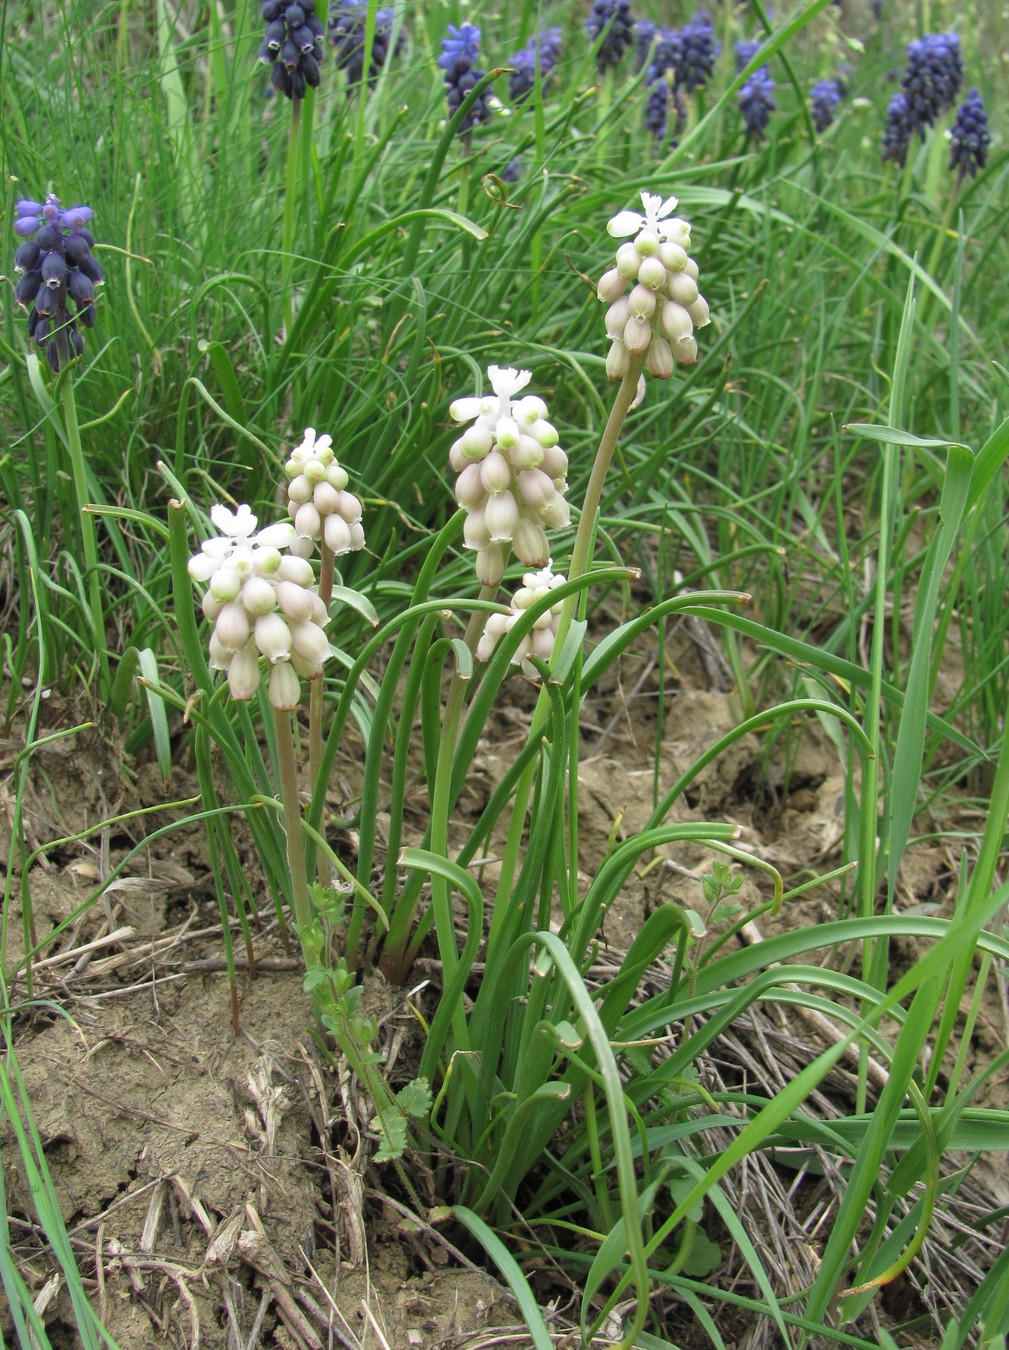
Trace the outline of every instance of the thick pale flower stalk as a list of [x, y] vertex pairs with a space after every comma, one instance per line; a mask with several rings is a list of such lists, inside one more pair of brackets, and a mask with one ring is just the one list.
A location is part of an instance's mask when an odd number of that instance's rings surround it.
[[[320, 548], [320, 569], [318, 595], [327, 616], [331, 607], [335, 570], [335, 558], [364, 547], [365, 539], [361, 521], [363, 510], [361, 501], [346, 489], [350, 478], [336, 458], [329, 435], [318, 436], [314, 428], [306, 428], [302, 441], [292, 452], [285, 465], [285, 473], [288, 480], [288, 509], [297, 537], [291, 548], [303, 557], [309, 557], [316, 542]], [[314, 786], [322, 759], [323, 688], [321, 680], [311, 685], [309, 729], [309, 777]], [[320, 852], [317, 862], [319, 884], [328, 884], [327, 865]]]

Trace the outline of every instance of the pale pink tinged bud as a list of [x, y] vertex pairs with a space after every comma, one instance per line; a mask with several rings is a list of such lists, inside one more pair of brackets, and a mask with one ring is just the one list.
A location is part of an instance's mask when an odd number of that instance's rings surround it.
[[482, 586], [490, 588], [495, 588], [499, 586], [504, 575], [507, 561], [507, 550], [499, 544], [490, 544], [486, 547], [478, 550], [475, 562], [476, 575]]
[[611, 340], [622, 339], [624, 328], [631, 312], [630, 307], [630, 300], [629, 296], [623, 296], [609, 307], [605, 316], [605, 326], [607, 335]]
[[[292, 650], [292, 652], [289, 663], [298, 676], [303, 679], [312, 680], [320, 677], [323, 672], [311, 663], [305, 661]], [[274, 667], [270, 669], [275, 669], [278, 667]]]
[[692, 335], [693, 327], [689, 312], [683, 307], [670, 299], [663, 306], [660, 317], [660, 325], [663, 333], [670, 342], [675, 343]]
[[[650, 319], [656, 307], [656, 298], [655, 291], [647, 286], [639, 283], [632, 290], [629, 297], [630, 314], [633, 319], [646, 320]], [[624, 341], [628, 343], [627, 328], [625, 324], [624, 333]]]
[[667, 278], [666, 267], [658, 257], [648, 257], [643, 259], [638, 271], [638, 284], [657, 292], [665, 283]]
[[274, 665], [269, 673], [268, 695], [271, 706], [280, 711], [294, 711], [299, 705], [301, 693], [301, 684], [297, 673], [289, 662], [285, 660]]
[[236, 700], [245, 701], [253, 697], [258, 687], [260, 678], [258, 654], [254, 646], [250, 643], [234, 654], [227, 668], [227, 676], [231, 697]]
[[660, 239], [654, 231], [642, 230], [634, 241], [634, 247], [640, 258], [657, 255], [660, 245]]
[[502, 450], [509, 450], [517, 446], [520, 435], [519, 427], [512, 417], [502, 417], [497, 419], [495, 434], [498, 445]]
[[295, 528], [299, 537], [306, 538], [318, 538], [321, 531], [321, 516], [313, 502], [307, 502], [299, 507], [294, 519]]
[[254, 617], [271, 612], [276, 607], [278, 600], [278, 590], [272, 583], [264, 578], [254, 576], [248, 579], [242, 589], [241, 602], [247, 614]]
[[493, 434], [489, 428], [484, 426], [473, 426], [468, 429], [457, 444], [461, 444], [463, 454], [467, 460], [482, 460], [492, 447], [494, 439]]
[[616, 269], [621, 276], [627, 280], [636, 280], [641, 258], [633, 243], [625, 243], [616, 252]]
[[698, 298], [698, 291], [696, 281], [685, 272], [679, 272], [669, 277], [668, 290], [669, 297], [681, 306], [688, 307]]
[[518, 443], [509, 453], [509, 457], [512, 467], [517, 471], [532, 469], [538, 466], [544, 458], [544, 449], [538, 439], [531, 435], [522, 433]]
[[629, 355], [638, 355], [644, 353], [647, 349], [651, 339], [652, 333], [651, 327], [647, 320], [632, 315], [628, 320], [624, 330], [623, 343]]
[[314, 543], [311, 537], [297, 537], [289, 547], [289, 554], [293, 555], [306, 560], [311, 557], [314, 550]]
[[543, 566], [551, 554], [544, 529], [540, 523], [523, 516], [517, 523], [512, 539], [512, 546], [517, 557], [526, 565]]
[[326, 466], [315, 459], [310, 459], [305, 464], [302, 471], [305, 478], [313, 487], [323, 480], [326, 474]]
[[354, 551], [358, 551], [364, 548], [365, 544], [365, 537], [363, 527], [360, 522], [354, 522], [349, 526], [351, 538], [350, 550]]
[[533, 424], [547, 415], [547, 406], [543, 399], [535, 395], [527, 395], [512, 404], [512, 412], [521, 427], [527, 429]]
[[655, 334], [647, 353], [645, 367], [647, 371], [655, 377], [661, 379], [669, 379], [673, 372], [673, 353], [670, 345], [666, 339], [660, 335]]
[[543, 456], [539, 466], [551, 479], [557, 487], [557, 480], [565, 478], [568, 468], [568, 457], [560, 446], [552, 446], [544, 449]]
[[[522, 586], [514, 593], [511, 603], [513, 609], [522, 610], [528, 609], [535, 601], [537, 597], [536, 589], [528, 586]], [[525, 574], [527, 578], [534, 576], [534, 572]]]
[[314, 611], [313, 601], [314, 593], [289, 581], [280, 581], [276, 588], [277, 603], [286, 618], [296, 621], [303, 621], [308, 619]]
[[312, 495], [312, 485], [302, 473], [295, 477], [288, 485], [288, 496], [290, 501], [301, 504], [309, 500]]
[[629, 368], [628, 352], [622, 340], [614, 340], [611, 345], [606, 362], [606, 369], [607, 377], [612, 380], [621, 380]]
[[699, 276], [699, 269], [697, 264], [693, 259], [688, 257], [685, 270], [690, 277], [695, 281], [697, 281]]
[[487, 495], [482, 482], [482, 464], [470, 463], [458, 476], [455, 486], [455, 493], [458, 504], [469, 509], [479, 506]]
[[319, 596], [314, 592], [308, 592], [310, 598], [311, 604], [309, 619], [318, 626], [324, 630], [329, 622], [329, 615], [323, 602]]
[[512, 470], [507, 458], [498, 450], [494, 450], [483, 460], [478, 469], [483, 490], [489, 494], [502, 492], [510, 486], [512, 481]]
[[274, 613], [259, 617], [256, 621], [254, 632], [255, 643], [261, 653], [273, 664], [287, 661], [290, 655], [291, 645], [291, 633], [288, 624], [280, 614]]
[[467, 514], [464, 523], [464, 545], [469, 548], [480, 550], [487, 548], [491, 542], [490, 534], [485, 519], [485, 507], [478, 507]]
[[220, 613], [222, 606], [221, 602], [217, 601], [209, 591], [204, 596], [201, 603], [202, 612], [209, 622], [214, 623]]
[[223, 604], [236, 599], [242, 586], [243, 579], [236, 569], [224, 565], [212, 574], [209, 581], [209, 591], [215, 599]]
[[291, 634], [292, 642], [292, 652], [313, 669], [315, 674], [321, 674], [325, 660], [329, 657], [329, 642], [321, 627], [312, 622], [292, 624]]
[[352, 493], [342, 490], [339, 495], [339, 513], [349, 525], [360, 520], [363, 514], [363, 506], [360, 500]]
[[519, 517], [518, 505], [511, 491], [503, 491], [490, 497], [484, 509], [485, 522], [492, 542], [511, 542]]
[[249, 618], [243, 606], [236, 601], [222, 606], [216, 620], [215, 629], [219, 641], [223, 647], [236, 652], [247, 643], [249, 636]]
[[490, 659], [497, 643], [497, 639], [489, 635], [485, 630], [478, 641], [475, 655], [477, 660], [486, 662]]
[[565, 498], [558, 492], [550, 503], [541, 510], [540, 518], [544, 525], [552, 529], [559, 529], [567, 527], [570, 523], [570, 507]]
[[536, 678], [538, 673], [528, 660], [531, 650], [530, 638], [527, 634], [520, 642], [512, 658], [512, 664], [520, 665], [524, 673], [530, 678]]
[[334, 462], [327, 467], [326, 474], [326, 481], [338, 491], [345, 489], [349, 481], [349, 475], [338, 463]]
[[659, 257], [664, 267], [673, 273], [681, 273], [686, 267], [688, 261], [686, 250], [678, 243], [667, 240], [660, 246]]
[[282, 557], [276, 576], [277, 580], [292, 582], [301, 587], [308, 588], [314, 584], [314, 573], [311, 565], [307, 560], [307, 555], [303, 556], [290, 553]]
[[224, 671], [229, 668], [234, 653], [223, 647], [217, 638], [216, 633], [212, 630], [209, 641], [209, 664], [212, 669]]
[[321, 516], [326, 516], [338, 511], [340, 506], [341, 492], [334, 488], [327, 480], [323, 480], [315, 487], [313, 495], [313, 504]]
[[597, 298], [601, 301], [611, 303], [619, 298], [626, 291], [628, 280], [615, 267], [602, 275], [597, 286]]
[[551, 625], [540, 628], [534, 628], [531, 634], [531, 646], [535, 655], [545, 662], [549, 661], [552, 655], [555, 643], [555, 633]]
[[696, 363], [698, 352], [696, 340], [691, 336], [682, 339], [673, 344], [673, 353], [677, 362], [684, 365]]
[[710, 315], [708, 303], [703, 296], [698, 295], [697, 299], [688, 307], [688, 311], [693, 322], [695, 328], [701, 328], [710, 323]]
[[461, 472], [471, 461], [464, 453], [462, 440], [460, 439], [452, 443], [449, 453], [449, 463], [451, 468], [457, 473]]
[[[346, 553], [351, 553], [362, 544], [354, 544], [354, 526], [347, 524], [342, 515], [327, 516], [323, 523], [323, 538], [326, 542], [326, 546], [337, 558], [341, 558]], [[361, 531], [361, 543], [366, 539]]]
[[556, 492], [552, 479], [545, 473], [538, 469], [533, 469], [518, 474], [517, 483], [520, 494], [525, 504], [533, 511], [539, 511], [553, 500]]

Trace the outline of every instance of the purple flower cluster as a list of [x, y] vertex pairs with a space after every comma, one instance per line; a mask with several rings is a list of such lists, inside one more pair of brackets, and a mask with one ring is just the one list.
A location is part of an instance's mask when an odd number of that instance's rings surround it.
[[739, 74], [749, 63], [756, 54], [761, 44], [759, 40], [745, 40], [736, 44], [735, 49], [736, 74]]
[[907, 103], [911, 127], [924, 141], [926, 131], [943, 111], [952, 107], [962, 82], [963, 69], [959, 38], [955, 32], [935, 35], [929, 34], [907, 45], [907, 68], [901, 84]]
[[679, 134], [686, 117], [686, 108], [683, 100], [681, 76], [684, 46], [680, 34], [672, 28], [664, 28], [653, 33], [651, 44], [651, 60], [646, 73], [646, 83], [649, 91], [646, 105], [645, 126], [660, 142], [665, 136], [670, 102], [674, 102], [677, 112], [677, 120], [675, 134]]
[[318, 87], [320, 80], [320, 67], [324, 58], [323, 42], [324, 30], [322, 22], [315, 16], [315, 0], [297, 0], [296, 4], [283, 0], [261, 0], [262, 19], [266, 25], [266, 32], [259, 50], [259, 59], [271, 68], [271, 83], [273, 88], [292, 100], [304, 98], [308, 87]]
[[884, 130], [881, 149], [881, 160], [893, 162], [900, 167], [904, 167], [913, 129], [910, 110], [906, 95], [902, 92], [894, 95], [888, 107], [887, 119]]
[[547, 87], [550, 77], [560, 58], [561, 52], [561, 28], [553, 27], [542, 31], [528, 42], [508, 63], [515, 68], [509, 79], [509, 93], [513, 102], [518, 103], [528, 98], [535, 89], [537, 62], [543, 89]]
[[833, 122], [835, 112], [843, 96], [842, 84], [837, 78], [817, 81], [810, 90], [810, 106], [813, 123], [817, 133], [822, 134]]
[[[83, 337], [77, 330], [77, 321], [88, 328], [94, 324], [94, 286], [103, 281], [103, 270], [91, 251], [96, 243], [86, 224], [94, 217], [92, 209], [84, 205], [61, 209], [58, 197], [50, 194], [43, 203], [27, 199], [16, 202], [14, 232], [25, 240], [15, 252], [14, 270], [21, 274], [14, 290], [17, 301], [30, 310], [28, 323], [29, 337], [43, 349], [55, 373], [83, 354]], [[75, 315], [68, 308], [68, 300], [74, 300]]]
[[716, 39], [712, 19], [705, 12], [698, 12], [690, 22], [683, 26], [679, 34], [682, 45], [682, 56], [680, 68], [680, 81], [689, 91], [705, 87], [714, 71], [714, 66], [721, 49], [721, 43]]
[[961, 182], [965, 174], [976, 176], [977, 170], [985, 166], [990, 138], [987, 115], [982, 98], [977, 89], [972, 88], [958, 110], [951, 134], [950, 170], [958, 169], [958, 178]]
[[[480, 28], [465, 22], [459, 28], [448, 24], [448, 36], [442, 39], [442, 52], [437, 61], [443, 72], [450, 115], [454, 114], [485, 73], [475, 65], [479, 53]], [[464, 119], [459, 130], [461, 136], [471, 131], [473, 126], [490, 118], [491, 110], [486, 91], [478, 99]]]
[[619, 64], [624, 52], [634, 41], [634, 20], [630, 11], [630, 0], [593, 0], [592, 9], [586, 21], [585, 30], [592, 42], [602, 38], [597, 54], [597, 66], [600, 73]]
[[[364, 77], [364, 59], [367, 12], [367, 0], [336, 0], [329, 13], [328, 37], [335, 50], [337, 66], [346, 72], [349, 84], [360, 84]], [[369, 84], [373, 83], [389, 58], [394, 14], [391, 6], [377, 9], [368, 76]], [[402, 46], [403, 38], [401, 31], [393, 54], [398, 54]]]
[[739, 92], [739, 106], [743, 116], [747, 138], [761, 140], [769, 121], [771, 112], [776, 110], [775, 83], [766, 65], [758, 68], [743, 85]]

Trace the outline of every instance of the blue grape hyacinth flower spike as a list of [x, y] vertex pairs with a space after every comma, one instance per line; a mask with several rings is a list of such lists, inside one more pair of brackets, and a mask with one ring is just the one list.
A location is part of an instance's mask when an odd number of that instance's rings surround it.
[[304, 99], [308, 87], [318, 87], [320, 80], [320, 67], [324, 58], [323, 42], [324, 32], [323, 23], [315, 16], [315, 0], [297, 0], [296, 4], [283, 0], [261, 0], [261, 12], [266, 31], [259, 50], [259, 59], [271, 68], [271, 86], [292, 101]]
[[950, 134], [951, 142], [950, 170], [958, 170], [958, 186], [968, 172], [973, 178], [979, 169], [985, 166], [990, 139], [987, 114], [981, 95], [977, 89], [972, 88], [958, 110], [955, 122]]
[[[51, 194], [41, 203], [27, 198], [16, 202], [14, 232], [25, 241], [18, 247], [13, 265], [19, 277], [15, 287], [15, 299], [29, 310], [28, 329], [31, 340], [44, 351], [54, 373], [83, 355], [84, 345], [78, 324], [91, 328], [95, 320], [94, 287], [104, 280], [103, 269], [91, 251], [96, 243], [87, 225], [94, 215], [91, 207], [82, 205], [62, 209], [58, 198]], [[75, 313], [70, 310], [68, 302], [72, 300]]]

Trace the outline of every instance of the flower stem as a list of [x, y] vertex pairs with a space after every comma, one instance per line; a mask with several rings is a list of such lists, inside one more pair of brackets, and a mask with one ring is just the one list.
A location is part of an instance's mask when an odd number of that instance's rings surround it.
[[303, 952], [308, 960], [309, 952], [306, 946], [306, 933], [312, 922], [312, 907], [306, 872], [304, 842], [294, 748], [294, 729], [292, 715], [289, 711], [274, 709], [275, 736], [282, 805], [284, 813], [288, 860], [290, 865], [293, 906]]
[[[319, 678], [311, 681], [310, 688], [309, 757], [309, 780], [314, 791], [323, 755], [323, 679]], [[332, 599], [335, 568], [335, 558], [332, 550], [322, 539], [321, 544], [321, 563], [318, 593], [328, 615]], [[330, 885], [329, 866], [320, 849], [315, 860], [318, 883], [323, 886]]]
[[295, 98], [291, 103], [291, 116], [287, 152], [282, 247], [286, 338], [290, 338], [294, 320], [294, 298], [291, 286], [294, 256], [294, 241], [300, 184], [301, 148], [301, 100]]
[[73, 486], [80, 523], [94, 646], [101, 668], [105, 689], [109, 690], [109, 665], [102, 594], [98, 568], [97, 544], [93, 517], [86, 511], [87, 489], [86, 466], [79, 428], [72, 375], [67, 371], [62, 382], [62, 399], [65, 427], [70, 454]]

